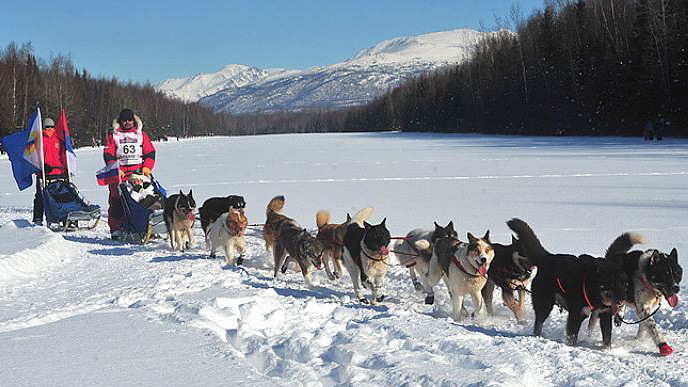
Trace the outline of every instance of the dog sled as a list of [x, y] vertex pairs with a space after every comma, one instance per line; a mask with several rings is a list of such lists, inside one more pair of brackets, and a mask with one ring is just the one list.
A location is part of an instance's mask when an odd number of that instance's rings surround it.
[[46, 225], [50, 228], [52, 224], [57, 224], [64, 231], [73, 230], [81, 228], [94, 229], [100, 220], [101, 212], [100, 206], [90, 203], [78, 190], [75, 185], [66, 179], [53, 179], [47, 181], [43, 189], [44, 211], [46, 219]]
[[157, 205], [153, 206], [149, 203], [141, 202], [137, 201], [132, 195], [131, 187], [125, 182], [120, 184], [121, 200], [124, 215], [121, 230], [123, 232], [122, 241], [134, 244], [146, 244], [152, 237], [162, 235], [167, 233], [163, 215], [164, 202], [167, 196], [167, 193], [157, 180], [150, 178], [150, 184], [152, 185], [157, 202]]

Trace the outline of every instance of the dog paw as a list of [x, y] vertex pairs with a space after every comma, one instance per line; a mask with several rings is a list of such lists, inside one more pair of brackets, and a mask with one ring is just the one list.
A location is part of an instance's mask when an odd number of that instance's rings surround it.
[[340, 279], [341, 277], [341, 276], [336, 270], [335, 272], [334, 270], [333, 275], [335, 278], [336, 279]]
[[433, 305], [434, 303], [434, 296], [426, 296], [425, 299], [425, 304], [428, 305]]
[[190, 249], [191, 245], [189, 241], [186, 241], [184, 244], [184, 249], [183, 247], [182, 251], [185, 249]]
[[214, 259], [215, 257], [216, 259], [216, 254], [215, 253], [211, 253], [209, 256], [209, 257]]
[[282, 274], [285, 274], [288, 268], [288, 265], [286, 264], [284, 264], [281, 268], [280, 270]]
[[377, 297], [376, 300], [378, 302], [383, 302], [383, 301], [385, 297], [384, 295], [381, 295]]
[[329, 280], [334, 281], [338, 278], [334, 275], [329, 275], [328, 273], [328, 276]]
[[424, 289], [423, 285], [419, 282], [414, 282], [413, 284], [416, 291], [423, 291]]
[[360, 298], [359, 301], [364, 304], [369, 304], [369, 301], [365, 298]]

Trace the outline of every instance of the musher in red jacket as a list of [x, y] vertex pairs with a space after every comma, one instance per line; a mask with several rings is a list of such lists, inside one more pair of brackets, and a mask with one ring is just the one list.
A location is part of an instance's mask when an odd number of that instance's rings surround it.
[[33, 222], [37, 225], [42, 225], [44, 216], [44, 204], [43, 197], [42, 180], [48, 181], [67, 177], [67, 171], [66, 150], [64, 142], [60, 139], [55, 130], [55, 124], [52, 118], [47, 117], [43, 121], [42, 137], [44, 166], [45, 178], [38, 172], [36, 182], [36, 191], [34, 199], [33, 214]]
[[[155, 163], [155, 149], [147, 134], [143, 130], [143, 122], [129, 109], [125, 109], [120, 112], [118, 119], [113, 124], [113, 132], [107, 135], [104, 151], [104, 160], [106, 164], [118, 163], [119, 169], [120, 181], [127, 181], [129, 177], [134, 171], [141, 170], [146, 177], [150, 175]], [[108, 222], [113, 240], [121, 239], [123, 233], [120, 229], [123, 213], [120, 196], [119, 184], [110, 184], [109, 189], [109, 199]]]

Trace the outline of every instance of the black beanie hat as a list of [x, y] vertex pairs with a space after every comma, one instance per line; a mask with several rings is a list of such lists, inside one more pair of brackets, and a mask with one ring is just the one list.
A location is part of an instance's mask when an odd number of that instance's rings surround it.
[[125, 109], [120, 112], [118, 120], [120, 123], [126, 120], [134, 120], [134, 114], [132, 110], [128, 109]]

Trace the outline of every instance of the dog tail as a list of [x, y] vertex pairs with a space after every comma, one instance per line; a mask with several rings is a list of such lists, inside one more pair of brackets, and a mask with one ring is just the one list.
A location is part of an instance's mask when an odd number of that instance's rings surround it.
[[430, 241], [423, 239], [421, 239], [415, 242], [415, 246], [418, 250], [422, 251], [426, 251], [431, 249], [431, 245]]
[[330, 216], [330, 212], [324, 209], [322, 209], [316, 212], [316, 224], [318, 228], [319, 229], [328, 224], [329, 224]]
[[266, 211], [267, 216], [268, 215], [273, 212], [280, 213], [281, 213], [285, 203], [285, 199], [283, 195], [280, 195], [273, 197], [268, 204]]
[[511, 230], [515, 232], [520, 242], [524, 248], [526, 254], [533, 264], [538, 265], [540, 260], [551, 255], [541, 244], [536, 235], [527, 223], [520, 219], [515, 218], [507, 221], [507, 224]]
[[364, 226], [363, 222], [365, 221], [372, 215], [373, 209], [372, 207], [365, 207], [356, 213], [353, 218], [350, 219], [349, 224], [354, 223], [358, 224], [360, 226], [359, 227], [363, 228]]
[[607, 250], [605, 254], [605, 258], [609, 258], [618, 255], [624, 254], [628, 252], [635, 244], [645, 244], [650, 241], [638, 233], [627, 233], [622, 234], [614, 240]]

